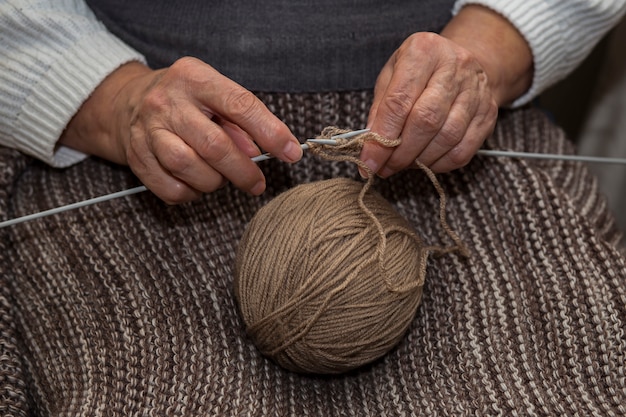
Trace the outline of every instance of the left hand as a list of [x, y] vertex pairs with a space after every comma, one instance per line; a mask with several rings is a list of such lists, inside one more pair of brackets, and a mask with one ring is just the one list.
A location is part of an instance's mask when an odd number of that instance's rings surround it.
[[392, 150], [373, 143], [366, 143], [360, 157], [372, 171], [383, 177], [387, 177], [413, 164], [416, 159], [437, 172], [446, 172], [466, 165], [493, 130], [498, 115], [498, 107], [485, 70], [471, 52], [436, 33], [413, 33], [392, 56], [381, 71], [375, 87], [374, 99], [369, 117], [369, 128], [387, 138], [401, 138], [401, 144]]
[[401, 144], [395, 149], [384, 148], [374, 143], [366, 143], [361, 153], [361, 158], [378, 176], [385, 177], [413, 165], [416, 159], [436, 172], [451, 171], [467, 164], [493, 130], [496, 122], [499, 106], [513, 102], [530, 88], [533, 76], [533, 58], [531, 49], [523, 36], [506, 18], [490, 9], [479, 5], [466, 5], [453, 18], [439, 35], [432, 33], [415, 33], [402, 43], [383, 68], [376, 82], [374, 98], [368, 121], [371, 130], [388, 138], [400, 138]]

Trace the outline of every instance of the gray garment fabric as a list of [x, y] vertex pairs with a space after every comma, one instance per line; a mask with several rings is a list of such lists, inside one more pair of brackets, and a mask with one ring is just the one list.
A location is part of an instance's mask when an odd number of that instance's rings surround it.
[[157, 68], [169, 65], [182, 56], [195, 56], [215, 67], [220, 72], [251, 90], [279, 92], [316, 92], [372, 88], [383, 65], [407, 36], [418, 31], [440, 31], [451, 17], [452, 0], [331, 0], [311, 1], [275, 0], [260, 2], [248, 0], [240, 1], [200, 1], [178, 2], [162, 0], [87, 0], [88, 4], [110, 31], [146, 56], [150, 66]]

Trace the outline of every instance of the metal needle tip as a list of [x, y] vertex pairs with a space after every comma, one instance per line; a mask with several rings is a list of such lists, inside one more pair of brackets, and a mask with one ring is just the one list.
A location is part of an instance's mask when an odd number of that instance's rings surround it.
[[338, 145], [337, 139], [348, 139], [370, 131], [371, 130], [367, 128], [359, 130], [352, 131], [341, 134], [331, 136], [329, 139], [307, 139], [307, 142], [328, 145]]
[[[274, 158], [275, 157], [274, 155], [269, 153], [265, 153], [251, 158], [251, 161], [256, 162], [258, 162]], [[306, 143], [302, 143], [304, 144], [300, 144], [301, 149], [303, 150], [307, 150], [310, 146]]]
[[330, 139], [344, 139], [349, 138], [360, 135], [361, 134], [369, 132], [371, 130], [368, 128], [365, 129], [357, 130], [337, 135], [333, 135]]
[[314, 144], [331, 145], [335, 145], [337, 144], [337, 140], [335, 139], [308, 139], [307, 142], [316, 143]]

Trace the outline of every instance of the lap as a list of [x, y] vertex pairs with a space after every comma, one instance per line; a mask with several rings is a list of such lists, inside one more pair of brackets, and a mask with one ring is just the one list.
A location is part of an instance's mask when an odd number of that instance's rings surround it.
[[[251, 197], [229, 186], [194, 203], [169, 207], [147, 192], [0, 230], [1, 240], [0, 346], [5, 350], [0, 381], [24, 415], [30, 406], [42, 414], [92, 415], [105, 410], [107, 415], [132, 415], [152, 412], [157, 415], [339, 415], [486, 414], [533, 411], [541, 415], [620, 412], [626, 399], [625, 371], [626, 273], [618, 243], [620, 236], [591, 175], [581, 164], [477, 157], [463, 170], [438, 176], [448, 197], [448, 221], [470, 250], [469, 258], [453, 254], [429, 260], [423, 302], [408, 333], [398, 347], [376, 363], [345, 375], [330, 377], [303, 376], [288, 372], [262, 357], [247, 338], [234, 301], [232, 279], [237, 243], [253, 214], [274, 196], [298, 183], [340, 176], [359, 176], [349, 164], [324, 161], [308, 154], [302, 162], [291, 166], [275, 161], [263, 164], [269, 189], [263, 197]], [[5, 150], [0, 156], [4, 165], [0, 209], [3, 218], [14, 217], [138, 185], [129, 170], [92, 159], [64, 171], [54, 170]], [[288, 122], [298, 137], [310, 137], [329, 124], [356, 129], [365, 125], [368, 93], [319, 96], [268, 95], [261, 97]], [[437, 218], [439, 200], [427, 178], [419, 171], [408, 171], [375, 185], [429, 244], [448, 243]], [[543, 152], [573, 152], [563, 133], [535, 109], [525, 109], [503, 114], [489, 147]]]

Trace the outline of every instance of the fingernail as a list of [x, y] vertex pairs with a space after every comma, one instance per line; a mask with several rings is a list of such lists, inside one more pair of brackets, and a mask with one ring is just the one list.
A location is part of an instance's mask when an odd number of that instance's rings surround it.
[[[373, 174], [375, 174], [378, 168], [378, 164], [374, 161], [370, 159], [367, 160], [363, 163], [370, 169]], [[359, 167], [359, 173], [364, 179], [369, 177], [368, 172], [364, 169], [365, 168]]]
[[377, 162], [373, 160], [369, 159], [364, 162], [367, 167], [374, 173], [376, 173], [378, 170], [379, 166]]
[[263, 193], [265, 189], [265, 183], [264, 181], [260, 181], [253, 187], [250, 189], [250, 193], [254, 195], [259, 195]]
[[299, 145], [295, 143], [290, 141], [285, 147], [284, 149], [284, 153], [287, 159], [288, 158], [290, 162], [295, 162], [301, 159], [303, 153], [302, 149]]

